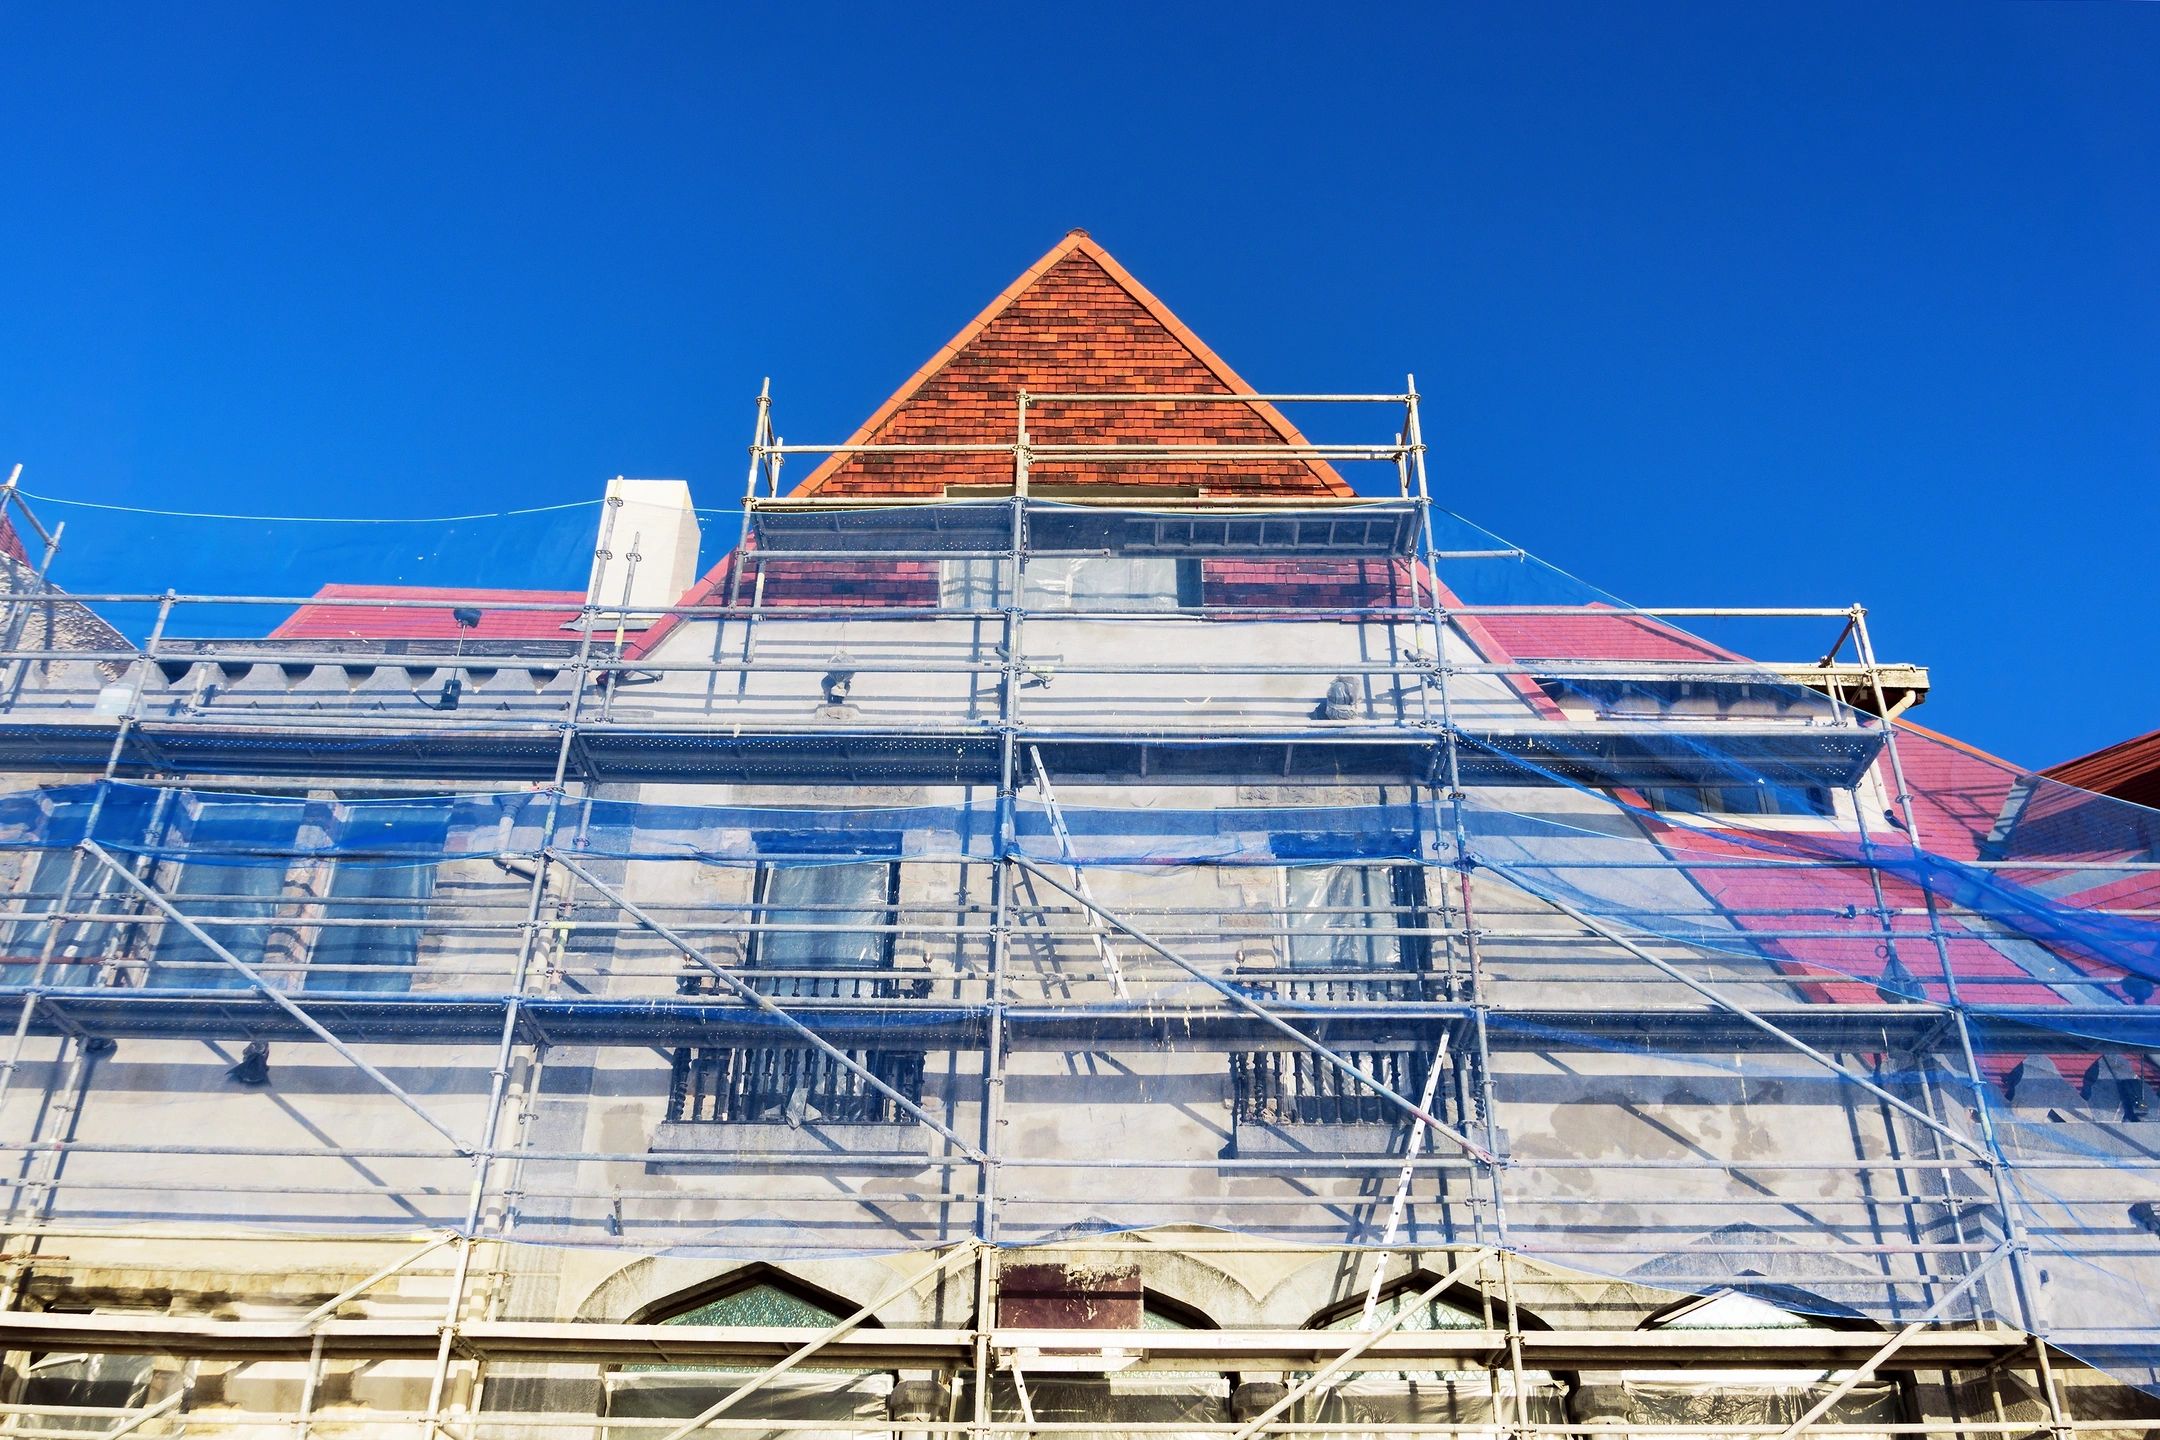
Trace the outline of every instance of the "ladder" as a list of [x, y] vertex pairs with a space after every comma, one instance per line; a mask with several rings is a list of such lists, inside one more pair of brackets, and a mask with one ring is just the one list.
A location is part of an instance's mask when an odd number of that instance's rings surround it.
[[1027, 751], [1035, 774], [1037, 789], [1062, 855], [1073, 870], [1076, 889], [1088, 908], [1087, 916], [1096, 952], [1112, 991], [1120, 999], [1130, 998], [1119, 960], [1099, 912], [1084, 870], [1076, 862], [1075, 849], [1038, 748], [1031, 744]]
[[[1387, 1253], [1392, 1249], [1404, 1217], [1415, 1171], [1415, 1161], [1425, 1149], [1429, 1131], [1423, 1120], [1413, 1116], [1405, 1148], [1404, 1163], [1396, 1182], [1389, 1212], [1362, 1311], [1359, 1329], [1368, 1331], [1373, 1323], [1384, 1284]], [[1447, 1061], [1451, 1035], [1443, 1032], [1430, 1064], [1419, 1102], [1420, 1108], [1429, 1113], [1436, 1102], [1438, 1081]]]

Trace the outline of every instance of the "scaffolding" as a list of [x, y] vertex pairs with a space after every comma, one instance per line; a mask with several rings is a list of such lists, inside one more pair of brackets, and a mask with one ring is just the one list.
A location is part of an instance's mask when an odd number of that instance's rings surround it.
[[[1815, 1426], [1883, 1364], [2026, 1381], [2047, 1429], [2101, 1428], [2064, 1402], [2061, 1360], [2150, 1384], [2153, 1316], [2050, 1313], [2076, 1285], [2130, 1297], [2155, 1263], [2155, 1165], [2143, 1140], [2152, 837], [2143, 812], [2008, 779], [1993, 824], [2062, 839], [1957, 858], [1928, 849], [1932, 812], [1900, 752], [1929, 742], [1894, 722], [1927, 688], [1924, 671], [1877, 661], [1863, 607], [1624, 610], [1555, 582], [1519, 550], [1472, 535], [1433, 500], [1414, 380], [1393, 395], [1019, 394], [1009, 444], [800, 446], [781, 441], [761, 393], [736, 547], [701, 591], [673, 607], [605, 597], [619, 506], [604, 507], [583, 598], [558, 634], [449, 647], [190, 635], [190, 616], [445, 609], [442, 599], [53, 589], [60, 539], [10, 478], [3, 505], [43, 547], [10, 588], [0, 765], [73, 782], [0, 799], [0, 842], [52, 874], [11, 907], [1, 1075], [0, 1152], [10, 1156], [10, 1295], [68, 1237], [308, 1235], [410, 1248], [290, 1322], [8, 1313], [10, 1348], [272, 1359], [306, 1367], [301, 1406], [223, 1420], [326, 1435], [401, 1423], [452, 1435], [552, 1433], [579, 1415], [501, 1407], [484, 1388], [491, 1365], [746, 1365], [760, 1385], [809, 1361], [942, 1376], [947, 1414], [850, 1421], [849, 1434], [1102, 1433], [1032, 1412], [1029, 1376], [1278, 1372], [1291, 1380], [1221, 1419], [1182, 1417], [1155, 1433], [1373, 1433], [1311, 1408], [1347, 1375], [1482, 1371], [1491, 1414], [1387, 1421], [1386, 1434], [1580, 1432], [1580, 1417], [1532, 1412], [1535, 1375], [1677, 1365], [1810, 1367], [1845, 1374], [1775, 1425], [1626, 1423], [1631, 1431], [1791, 1434]], [[1365, 1303], [1358, 1328], [1069, 1329], [999, 1323], [998, 1271], [1021, 1258], [1158, 1255], [1169, 1232], [1179, 1253], [1289, 1256], [1334, 1266]], [[829, 1329], [592, 1322], [518, 1311], [518, 1244], [713, 1258], [925, 1257]], [[1171, 404], [1399, 407], [1394, 435], [1365, 445], [1036, 444], [1031, 413]], [[1533, 1324], [1536, 1303], [1596, 1276], [1626, 1298], [1748, 1289], [1883, 1327], [1687, 1332]], [[1261, 458], [1371, 464], [1393, 473], [1380, 495], [1267, 501], [1090, 494], [1074, 472]], [[1820, 657], [1769, 665], [1710, 644], [1526, 660], [1491, 643], [1493, 628], [1590, 613], [1667, 642], [1701, 621], [1818, 625]], [[924, 502], [782, 495], [789, 455], [1005, 456], [1010, 494]], [[1063, 1072], [1074, 1096], [1128, 1087], [1132, 1148], [1076, 1156], [1059, 1135], [1015, 1137]], [[315, 1415], [325, 1363], [417, 1359], [429, 1377], [421, 1410]], [[1567, 1108], [1638, 1118], [1659, 1145], [1567, 1154], [1510, 1133]], [[220, 1123], [299, 1074], [364, 1141]], [[1148, 608], [1034, 584], [1034, 566], [1153, 565]], [[1481, 1324], [1417, 1330], [1376, 1310], [1384, 1285], [1476, 1294]], [[439, 1314], [346, 1320], [338, 1311], [436, 1266]], [[2043, 1072], [2060, 1057], [2091, 1059], [2118, 1112], [2082, 1092], [2071, 1138]], [[662, 1118], [646, 1144], [597, 1144], [609, 1084]], [[127, 1409], [15, 1408], [154, 1434], [178, 1399]], [[830, 1430], [830, 1420], [731, 1420], [749, 1385], [730, 1383], [699, 1429]], [[308, 866], [456, 875], [341, 895]], [[1302, 589], [1184, 583], [1213, 564], [1298, 571]], [[111, 1101], [160, 1094], [206, 1128], [175, 1136]], [[1866, 1433], [2032, 1433], [2003, 1412]], [[56, 606], [136, 620], [54, 644]], [[161, 1073], [115, 1077], [114, 1046], [149, 1046]], [[1694, 1113], [1788, 1130], [1777, 1143], [1695, 1125]], [[960, 1324], [900, 1324], [927, 1286]], [[494, 613], [559, 616], [561, 601], [495, 599]], [[607, 1434], [690, 1429], [594, 1412]], [[1198, 870], [1228, 898], [1197, 904], [1173, 883]], [[1260, 640], [1192, 648], [1197, 630], [1236, 626]], [[1753, 811], [1681, 812], [1737, 789]], [[1212, 1083], [1228, 1121], [1192, 1115]]]

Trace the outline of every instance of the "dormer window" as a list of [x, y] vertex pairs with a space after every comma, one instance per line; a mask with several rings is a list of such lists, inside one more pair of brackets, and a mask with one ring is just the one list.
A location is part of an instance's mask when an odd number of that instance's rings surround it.
[[1836, 814], [1833, 796], [1826, 786], [1787, 786], [1757, 782], [1727, 785], [1645, 787], [1642, 793], [1650, 809], [1681, 814], [1798, 816], [1828, 818]]

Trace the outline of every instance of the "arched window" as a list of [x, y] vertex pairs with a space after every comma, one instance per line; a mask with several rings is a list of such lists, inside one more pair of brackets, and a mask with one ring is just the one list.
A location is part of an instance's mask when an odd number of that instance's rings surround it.
[[845, 1317], [845, 1312], [837, 1311], [795, 1288], [768, 1280], [759, 1280], [729, 1290], [663, 1318], [662, 1324], [695, 1326], [784, 1327], [830, 1327]]
[[1220, 1327], [1210, 1318], [1195, 1308], [1150, 1289], [1143, 1289], [1142, 1322], [1143, 1329], [1173, 1331], [1196, 1330], [1212, 1330]]
[[[634, 1319], [663, 1326], [826, 1329], [855, 1312], [858, 1303], [823, 1291], [767, 1267], [751, 1267], [714, 1284], [678, 1294], [646, 1307]], [[856, 1422], [868, 1429], [884, 1424], [893, 1375], [847, 1367], [806, 1363], [767, 1383], [729, 1414], [738, 1419], [830, 1420], [844, 1430]], [[644, 1363], [621, 1366], [607, 1375], [607, 1414], [613, 1418], [685, 1419], [696, 1415], [766, 1366], [741, 1359], [716, 1363]]]
[[[1761, 1427], [1783, 1427], [1801, 1418], [1822, 1396], [1845, 1379], [1848, 1371], [1743, 1369], [1709, 1370], [1698, 1368], [1668, 1371], [1635, 1370], [1622, 1373], [1629, 1420], [1649, 1424], [1730, 1424], [1758, 1434]], [[1814, 1328], [1824, 1322], [1739, 1290], [1724, 1290], [1683, 1302], [1653, 1317], [1642, 1328], [1654, 1330], [1750, 1330]], [[1856, 1386], [1823, 1417], [1823, 1423], [1855, 1426], [1896, 1423], [1902, 1416], [1902, 1400], [1896, 1383], [1877, 1379]], [[1713, 1434], [1705, 1440], [1724, 1440]]]
[[[1527, 1371], [1522, 1378], [1526, 1392], [1518, 1406], [1516, 1375], [1510, 1370], [1447, 1368], [1427, 1370], [1345, 1372], [1327, 1391], [1310, 1397], [1296, 1411], [1302, 1421], [1331, 1424], [1400, 1423], [1479, 1425], [1492, 1421], [1495, 1433], [1526, 1409], [1530, 1422], [1564, 1422], [1563, 1390], [1546, 1371]], [[1487, 1321], [1475, 1296], [1419, 1298], [1437, 1277], [1413, 1274], [1386, 1286], [1368, 1318], [1363, 1298], [1338, 1306], [1319, 1317], [1315, 1328], [1345, 1331], [1377, 1330], [1392, 1325], [1396, 1331], [1432, 1331], [1486, 1328]]]

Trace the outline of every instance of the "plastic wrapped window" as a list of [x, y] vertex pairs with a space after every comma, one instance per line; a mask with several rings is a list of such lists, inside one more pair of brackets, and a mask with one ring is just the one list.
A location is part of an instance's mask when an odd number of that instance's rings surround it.
[[894, 865], [882, 862], [843, 863], [761, 867], [761, 923], [774, 928], [759, 933], [753, 954], [757, 966], [768, 969], [821, 968], [880, 968], [890, 963], [890, 934], [883, 928], [889, 921]]
[[1530, 1423], [1557, 1425], [1567, 1422], [1563, 1386], [1535, 1372], [1520, 1408], [1514, 1401], [1512, 1377], [1503, 1374], [1497, 1392], [1484, 1373], [1399, 1375], [1381, 1372], [1353, 1375], [1295, 1408], [1300, 1421], [1333, 1426], [1375, 1426], [1371, 1430], [1349, 1429], [1328, 1432], [1352, 1440], [1381, 1440], [1396, 1433], [1385, 1427], [1399, 1425], [1487, 1427], [1454, 1431], [1457, 1440], [1507, 1435], [1518, 1408]]
[[[1806, 1384], [1751, 1383], [1745, 1375], [1716, 1372], [1698, 1381], [1626, 1380], [1629, 1422], [1644, 1425], [1731, 1426], [1730, 1430], [1711, 1429], [1697, 1433], [1695, 1440], [1746, 1440], [1797, 1422], [1836, 1385], [1834, 1379]], [[1843, 1426], [1896, 1425], [1901, 1418], [1897, 1389], [1889, 1383], [1864, 1382], [1839, 1400], [1820, 1423]], [[1857, 1430], [1842, 1431], [1841, 1440], [1889, 1440], [1889, 1431]]]
[[[243, 963], [258, 969], [266, 959], [271, 927], [264, 923], [273, 917], [286, 874], [282, 865], [202, 862], [184, 863], [167, 894], [175, 908], [195, 922], [212, 940]], [[207, 943], [176, 921], [166, 917], [153, 952], [148, 988], [206, 989], [245, 989], [250, 983]]]
[[[757, 1396], [729, 1413], [726, 1434], [751, 1440], [859, 1440], [890, 1435], [886, 1404], [894, 1383], [891, 1374], [809, 1375], [793, 1373], [765, 1383]], [[608, 1418], [624, 1420], [683, 1419], [694, 1417], [737, 1386], [746, 1376], [738, 1372], [619, 1372], [609, 1375], [605, 1394]], [[607, 1431], [609, 1435], [648, 1436], [665, 1433], [647, 1426], [624, 1427]], [[757, 1429], [751, 1421], [787, 1422], [770, 1430]]]
[[[56, 923], [27, 916], [56, 907], [75, 878], [69, 908], [79, 910], [95, 908], [96, 864], [70, 850], [47, 850], [26, 857], [27, 883], [12, 899], [12, 904], [27, 915], [6, 925], [3, 951], [10, 965], [32, 966], [46, 957], [46, 946]], [[60, 985], [81, 985], [93, 982], [96, 962], [110, 927], [86, 921], [57, 921], [58, 936], [52, 942], [47, 981]]]
[[1397, 967], [1401, 960], [1399, 942], [1395, 936], [1372, 933], [1394, 925], [1394, 874], [1389, 867], [1358, 865], [1293, 867], [1284, 871], [1289, 965], [1293, 970], [1366, 971]]
[[[144, 1404], [156, 1356], [104, 1353], [100, 1354], [48, 1354], [32, 1360], [25, 1369], [18, 1404], [25, 1408], [52, 1406], [109, 1409], [133, 1409]], [[124, 1422], [107, 1415], [64, 1416], [40, 1416], [27, 1423], [41, 1434], [70, 1433], [105, 1434]]]
[[[1148, 1373], [1093, 1376], [1062, 1374], [1024, 1376], [1017, 1384], [1009, 1373], [998, 1376], [992, 1390], [993, 1418], [1006, 1424], [1032, 1419], [1035, 1423], [1095, 1426], [1089, 1433], [1109, 1440], [1130, 1435], [1135, 1440], [1193, 1440], [1222, 1433], [1218, 1428], [1228, 1420], [1229, 1380], [1224, 1376]], [[1128, 1431], [1117, 1428], [1120, 1424], [1150, 1427]], [[1196, 1427], [1189, 1431], [1176, 1428], [1182, 1423]]]
[[311, 955], [304, 988], [311, 990], [397, 994], [408, 989], [418, 955], [425, 904], [435, 889], [436, 867], [431, 864], [384, 864], [346, 860], [335, 865], [324, 910], [327, 920], [366, 922], [399, 921], [391, 925], [372, 923], [322, 926]]

